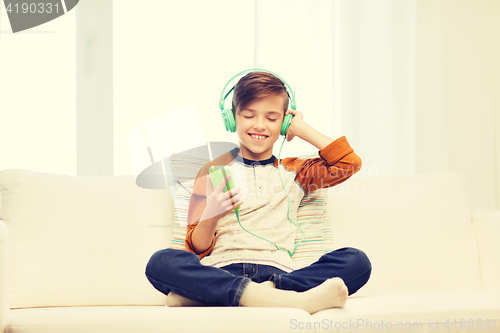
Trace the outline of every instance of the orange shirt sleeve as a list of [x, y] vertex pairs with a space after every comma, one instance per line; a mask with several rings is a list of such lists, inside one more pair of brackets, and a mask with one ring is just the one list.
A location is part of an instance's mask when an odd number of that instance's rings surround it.
[[193, 192], [191, 195], [188, 208], [188, 216], [187, 220], [188, 228], [186, 235], [185, 242], [185, 246], [187, 250], [198, 255], [200, 259], [211, 253], [215, 243], [215, 234], [212, 238], [212, 242], [210, 246], [207, 250], [202, 253], [195, 253], [192, 240], [192, 234], [195, 229], [200, 221], [201, 216], [206, 206], [206, 186], [208, 170], [208, 164], [199, 171], [194, 184]]
[[345, 181], [360, 170], [362, 162], [359, 156], [355, 154], [353, 149], [349, 144], [345, 136], [333, 141], [319, 152], [319, 158], [307, 159], [292, 158], [283, 160], [283, 163], [286, 165], [287, 169], [292, 168], [297, 172], [296, 179], [302, 186], [306, 194], [321, 188], [331, 187], [339, 184]]
[[188, 230], [186, 235], [185, 244], [187, 250], [194, 253], [198, 255], [199, 259], [201, 259], [211, 253], [215, 243], [215, 235], [213, 236], [211, 244], [209, 248], [203, 252], [198, 254], [194, 250], [194, 248], [192, 242], [192, 234], [198, 223], [188, 225]]

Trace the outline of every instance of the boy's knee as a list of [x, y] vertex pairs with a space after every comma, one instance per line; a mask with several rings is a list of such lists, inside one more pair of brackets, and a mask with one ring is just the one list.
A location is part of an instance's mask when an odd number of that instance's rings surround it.
[[366, 253], [361, 250], [354, 248], [348, 248], [352, 253], [352, 254], [355, 258], [355, 260], [363, 264], [368, 267], [371, 267], [371, 265], [370, 261], [367, 256]]
[[344, 249], [348, 252], [350, 257], [349, 260], [352, 264], [353, 265], [357, 267], [359, 271], [370, 271], [371, 273], [371, 263], [366, 254], [361, 250], [355, 248], [351, 248], [349, 247]]
[[330, 257], [333, 262], [337, 263], [340, 256], [346, 265], [360, 272], [364, 272], [368, 271], [371, 272], [371, 263], [366, 254], [361, 250], [355, 248], [349, 247], [345, 247], [326, 254], [326, 256]]
[[164, 250], [158, 250], [151, 256], [146, 266], [146, 268], [145, 273], [147, 277], [156, 276], [155, 272], [157, 272], [159, 267], [159, 265], [161, 265]]
[[164, 276], [166, 272], [176, 269], [176, 266], [180, 265], [182, 261], [177, 257], [185, 255], [184, 253], [188, 254], [188, 252], [186, 251], [167, 248], [167, 249], [158, 250], [152, 255], [147, 264], [145, 273], [148, 278], [151, 277], [155, 278], [160, 275]]
[[349, 289], [349, 295], [351, 295], [356, 292], [356, 291], [367, 283], [371, 275], [372, 268], [371, 263], [367, 256], [363, 251], [352, 248], [348, 248], [352, 256], [350, 262], [353, 268], [353, 273], [357, 274], [355, 279], [356, 283], [352, 285]]

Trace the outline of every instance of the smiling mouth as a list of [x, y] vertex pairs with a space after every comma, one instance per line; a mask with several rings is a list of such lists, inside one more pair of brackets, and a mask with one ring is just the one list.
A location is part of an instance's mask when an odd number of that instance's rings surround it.
[[268, 136], [266, 135], [249, 134], [247, 134], [255, 141], [261, 141], [265, 140]]

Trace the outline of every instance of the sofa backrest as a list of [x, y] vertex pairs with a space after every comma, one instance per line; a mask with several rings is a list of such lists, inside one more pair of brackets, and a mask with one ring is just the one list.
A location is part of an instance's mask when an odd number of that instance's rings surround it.
[[133, 176], [97, 177], [75, 177], [18, 170], [0, 170], [0, 216], [9, 227], [8, 261], [9, 279], [8, 286], [10, 307], [101, 305], [164, 305], [164, 297], [151, 286], [144, 273], [146, 265], [151, 255], [157, 250], [168, 247], [173, 216], [172, 200], [168, 190], [146, 190], [136, 186]]
[[[9, 235], [9, 307], [101, 305], [164, 305], [164, 296], [153, 288], [144, 275], [145, 265], [155, 251], [169, 246], [173, 216], [172, 198], [169, 190], [146, 190], [135, 185], [134, 176], [92, 177], [74, 177], [19, 170], [0, 170], [0, 217], [7, 223]], [[481, 288], [480, 283], [477, 244], [471, 221], [471, 211], [463, 177], [455, 173], [434, 173], [424, 175], [383, 178], [353, 178], [329, 190], [327, 210], [333, 225], [334, 241], [337, 248], [349, 246], [363, 250], [373, 263], [371, 280], [356, 295], [392, 292]]]
[[500, 210], [484, 209], [475, 209], [473, 212], [473, 222], [478, 244], [479, 258], [481, 274], [482, 286], [483, 289], [500, 289], [500, 244], [499, 240], [500, 230]]
[[446, 171], [429, 174], [383, 178], [352, 178], [344, 183], [330, 189], [327, 207], [327, 211], [333, 224], [333, 235], [336, 249], [346, 246], [359, 248], [364, 251], [372, 262], [372, 274], [368, 283], [357, 294], [359, 295], [393, 292], [473, 289], [481, 287], [477, 245], [471, 218], [471, 209], [463, 175]]

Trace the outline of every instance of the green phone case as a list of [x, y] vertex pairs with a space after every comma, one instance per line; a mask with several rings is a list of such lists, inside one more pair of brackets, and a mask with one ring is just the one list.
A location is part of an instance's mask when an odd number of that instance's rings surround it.
[[[220, 183], [227, 174], [231, 174], [231, 177], [224, 188], [223, 187], [223, 192], [227, 192], [228, 191], [236, 186], [236, 181], [235, 183], [234, 175], [230, 166], [211, 166], [209, 169], [210, 176], [214, 191]], [[237, 207], [233, 210], [239, 210], [240, 207]]]

